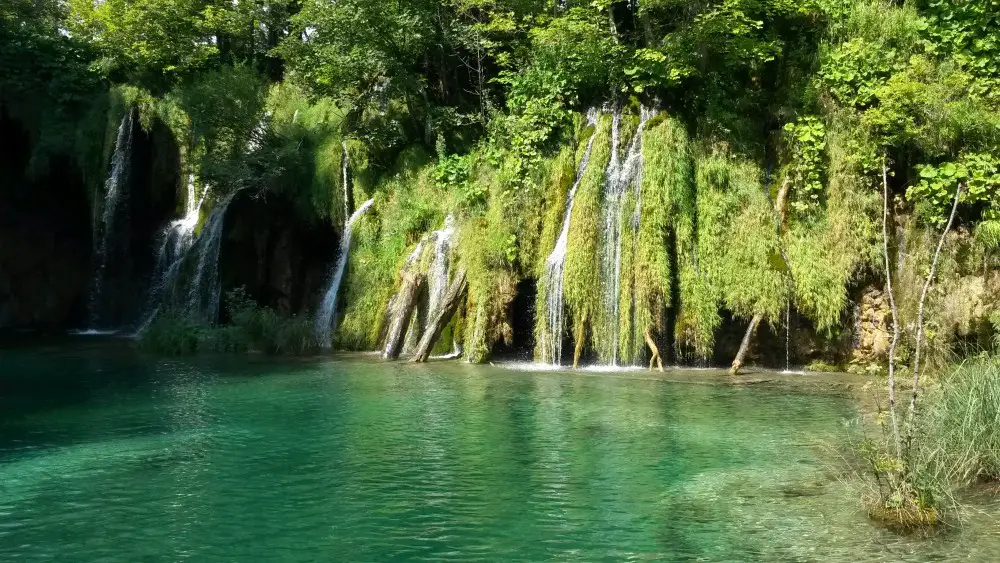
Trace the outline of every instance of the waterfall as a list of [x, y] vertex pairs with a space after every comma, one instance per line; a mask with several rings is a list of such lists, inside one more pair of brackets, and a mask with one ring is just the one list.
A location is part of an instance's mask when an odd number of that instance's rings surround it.
[[96, 238], [95, 251], [96, 267], [89, 302], [89, 329], [97, 329], [100, 321], [102, 287], [109, 258], [109, 247], [115, 232], [115, 221], [127, 177], [127, 168], [129, 163], [132, 138], [133, 121], [132, 110], [127, 108], [118, 127], [110, 172], [105, 184], [100, 231]]
[[185, 206], [185, 213], [183, 217], [170, 223], [160, 235], [156, 263], [141, 318], [137, 327], [137, 333], [141, 333], [152, 322], [159, 311], [164, 300], [164, 294], [175, 285], [184, 260], [195, 241], [194, 232], [199, 220], [201, 208], [209, 192], [209, 186], [205, 185], [200, 195], [197, 192], [194, 174], [189, 174], [188, 179]]
[[321, 346], [327, 348], [331, 347], [331, 339], [334, 328], [337, 299], [342, 278], [347, 262], [350, 248], [352, 225], [357, 220], [373, 205], [375, 199], [369, 199], [360, 206], [349, 218], [346, 222], [343, 231], [338, 259], [332, 275], [331, 282], [324, 296], [320, 310], [317, 316], [315, 325], [317, 339]]
[[[454, 218], [450, 215], [446, 217], [444, 227], [440, 230], [431, 232], [428, 239], [434, 241], [434, 255], [427, 274], [427, 286], [428, 298], [425, 306], [418, 306], [411, 321], [404, 339], [403, 354], [410, 354], [415, 350], [426, 326], [435, 316], [442, 303], [448, 288], [450, 260], [451, 239], [455, 233]], [[406, 266], [407, 270], [422, 257], [422, 250], [426, 242], [422, 239], [414, 253], [408, 260]]]
[[228, 195], [215, 206], [201, 231], [195, 244], [198, 249], [198, 260], [193, 278], [188, 284], [188, 292], [185, 312], [188, 317], [210, 324], [217, 322], [221, 289], [218, 270], [218, 263], [225, 215], [230, 204], [240, 190], [236, 190]]
[[603, 302], [605, 329], [611, 340], [611, 350], [610, 365], [618, 366], [621, 277], [621, 251], [625, 201], [629, 187], [635, 187], [637, 204], [633, 212], [632, 223], [635, 228], [639, 225], [639, 201], [641, 197], [642, 153], [642, 133], [645, 125], [655, 112], [643, 107], [640, 114], [640, 123], [629, 144], [624, 160], [619, 157], [621, 112], [616, 109], [612, 127], [612, 153], [605, 178], [603, 211], [605, 223], [604, 238], [601, 253], [601, 274], [604, 289]]
[[[568, 248], [568, 236], [576, 194], [588, 166], [596, 134], [596, 129], [588, 141], [585, 152], [577, 170], [575, 181], [567, 195], [566, 206], [559, 236], [553, 250], [546, 260], [546, 268], [545, 279], [547, 290], [546, 308], [547, 330], [542, 336], [543, 342], [541, 348], [543, 355], [542, 360], [558, 366], [561, 362], [561, 353], [564, 324], [563, 289], [565, 260]], [[593, 107], [587, 114], [588, 123], [593, 126], [597, 125], [598, 113]]]
[[789, 300], [786, 305], [786, 372], [790, 372], [790, 330], [791, 308], [791, 301]]
[[448, 279], [450, 260], [451, 239], [455, 232], [454, 219], [450, 214], [445, 220], [444, 228], [433, 233], [435, 240], [435, 254], [428, 273], [428, 290], [429, 296], [428, 319], [434, 318], [443, 300], [448, 288]]
[[346, 218], [350, 215], [352, 207], [351, 202], [349, 182], [349, 153], [346, 141], [342, 141], [342, 166], [341, 166], [343, 189], [344, 217]]

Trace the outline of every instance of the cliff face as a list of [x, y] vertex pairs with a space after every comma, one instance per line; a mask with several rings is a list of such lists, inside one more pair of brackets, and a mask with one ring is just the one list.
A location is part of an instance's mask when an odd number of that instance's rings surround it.
[[[103, 177], [86, 182], [80, 166], [70, 155], [55, 155], [44, 165], [31, 162], [34, 140], [28, 129], [5, 113], [0, 114], [0, 329], [31, 329], [62, 330], [88, 327], [93, 306], [98, 309], [101, 327], [129, 327], [137, 321], [155, 264], [155, 252], [164, 227], [181, 214], [179, 150], [169, 130], [158, 122], [147, 132], [135, 123], [120, 207], [109, 242], [101, 295], [93, 301], [92, 288], [96, 263], [94, 248], [95, 229], [103, 210]], [[243, 192], [228, 210], [219, 267], [224, 291], [242, 286], [263, 305], [271, 306], [285, 316], [314, 310], [337, 255], [339, 232], [328, 223], [303, 219], [292, 201], [275, 196], [259, 199]]]
[[53, 159], [41, 174], [29, 171], [32, 139], [28, 131], [2, 111], [0, 115], [0, 328], [50, 328], [74, 326], [81, 322], [85, 315], [91, 256], [90, 212], [85, 187], [71, 160], [67, 158]]
[[[155, 252], [164, 226], [177, 216], [179, 207], [183, 203], [178, 196], [182, 180], [180, 175], [178, 149], [169, 130], [157, 121], [147, 133], [136, 123], [134, 127], [123, 197], [114, 231], [109, 239], [110, 245], [101, 293], [94, 303], [87, 306], [97, 308], [101, 327], [114, 328], [130, 326], [137, 321], [139, 310], [143, 305], [156, 259]], [[102, 187], [93, 204], [100, 210]]]
[[[57, 329], [80, 328], [88, 325], [95, 266], [94, 249], [94, 217], [99, 216], [100, 192], [93, 199], [87, 196], [95, 187], [86, 183], [79, 163], [69, 155], [50, 155], [45, 163], [31, 162], [35, 140], [22, 124], [4, 114], [0, 118], [0, 329]], [[153, 249], [160, 229], [174, 215], [177, 204], [177, 149], [164, 127], [155, 125], [149, 134], [136, 125], [116, 231], [110, 239], [102, 294], [94, 303], [105, 326], [121, 326], [132, 322], [142, 300], [153, 265]]]
[[248, 192], [243, 192], [233, 201], [226, 218], [219, 268], [224, 293], [238, 287], [243, 287], [260, 304], [274, 308], [281, 315], [302, 314], [316, 310], [336, 259], [340, 233], [328, 223], [302, 218], [291, 201], [277, 196], [257, 197]]

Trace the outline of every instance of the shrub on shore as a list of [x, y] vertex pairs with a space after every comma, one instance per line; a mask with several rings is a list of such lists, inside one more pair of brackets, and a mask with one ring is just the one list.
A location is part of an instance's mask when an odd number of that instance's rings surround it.
[[258, 306], [241, 287], [227, 294], [228, 311], [233, 324], [221, 326], [204, 326], [180, 314], [169, 312], [159, 315], [140, 335], [138, 344], [140, 349], [149, 352], [167, 355], [188, 355], [200, 352], [227, 353], [243, 353], [254, 351], [278, 355], [302, 355], [314, 352], [318, 349], [312, 319], [307, 316], [282, 317], [271, 308]]
[[947, 376], [929, 394], [921, 430], [927, 445], [924, 454], [954, 486], [967, 486], [982, 480], [1000, 480], [1000, 357], [983, 356], [961, 364]]

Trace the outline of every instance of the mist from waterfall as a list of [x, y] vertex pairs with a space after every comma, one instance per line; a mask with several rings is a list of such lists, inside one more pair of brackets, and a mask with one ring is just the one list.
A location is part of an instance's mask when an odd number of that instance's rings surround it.
[[104, 197], [102, 205], [101, 224], [95, 238], [95, 257], [96, 266], [92, 283], [89, 304], [89, 329], [94, 330], [100, 328], [102, 305], [102, 293], [112, 240], [116, 234], [116, 220], [120, 213], [119, 208], [124, 194], [131, 152], [133, 121], [133, 112], [129, 107], [124, 114], [118, 127], [110, 171], [104, 186]]
[[603, 294], [602, 301], [605, 334], [610, 337], [610, 365], [618, 366], [619, 343], [622, 239], [625, 216], [624, 205], [630, 188], [634, 189], [637, 202], [632, 214], [632, 227], [637, 231], [641, 221], [640, 214], [641, 188], [643, 163], [642, 152], [642, 135], [646, 122], [655, 115], [655, 111], [642, 107], [639, 125], [627, 148], [624, 160], [619, 156], [621, 113], [619, 109], [615, 111], [612, 128], [612, 154], [605, 177], [603, 211], [605, 226], [600, 257]]
[[352, 227], [355, 221], [365, 214], [374, 202], [374, 198], [366, 201], [349, 217], [345, 224], [342, 236], [338, 259], [332, 274], [330, 284], [325, 294], [315, 322], [315, 328], [317, 340], [323, 348], [331, 348], [331, 340], [336, 320], [336, 312], [338, 293], [349, 256]]
[[[563, 292], [565, 261], [568, 248], [568, 236], [576, 193], [581, 183], [590, 161], [593, 145], [597, 135], [596, 128], [588, 141], [585, 152], [577, 169], [575, 181], [567, 195], [566, 206], [559, 236], [553, 249], [546, 261], [545, 285], [547, 289], [546, 302], [546, 330], [542, 336], [542, 361], [557, 365], [561, 363], [562, 340], [564, 328], [564, 317]], [[588, 124], [596, 127], [599, 114], [596, 108], [591, 108], [587, 114]]]

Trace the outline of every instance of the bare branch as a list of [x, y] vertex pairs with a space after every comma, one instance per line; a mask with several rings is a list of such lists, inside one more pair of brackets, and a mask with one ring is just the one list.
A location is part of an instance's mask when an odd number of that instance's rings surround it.
[[888, 232], [889, 208], [888, 170], [886, 157], [883, 156], [882, 176], [883, 180], [883, 220], [882, 224], [883, 238], [883, 247], [887, 292], [889, 296], [893, 329], [893, 335], [890, 346], [888, 361], [888, 377], [889, 409], [897, 458], [902, 458], [902, 445], [900, 436], [895, 404], [895, 353], [900, 335], [899, 322], [899, 317], [892, 285], [891, 263], [889, 255], [889, 236]]
[[923, 337], [925, 305], [929, 290], [933, 282], [940, 255], [947, 236], [954, 222], [964, 185], [959, 182], [955, 195], [952, 209], [946, 226], [939, 239], [932, 262], [931, 267], [922, 291], [918, 309], [917, 328], [913, 368], [913, 386], [908, 415], [907, 442], [908, 446], [912, 435], [912, 425], [919, 389], [919, 383], [921, 374], [920, 365]]

